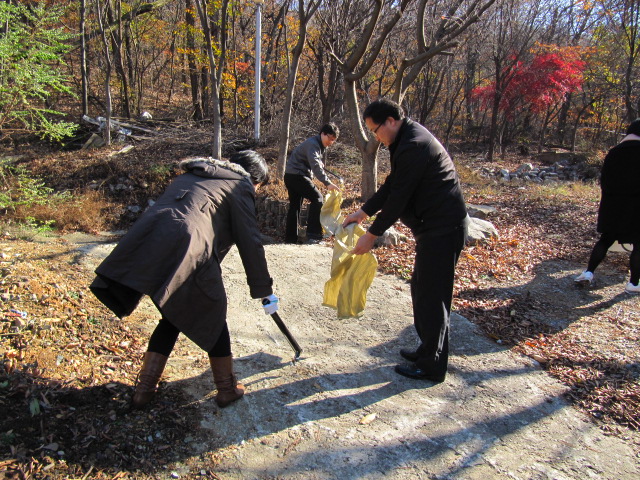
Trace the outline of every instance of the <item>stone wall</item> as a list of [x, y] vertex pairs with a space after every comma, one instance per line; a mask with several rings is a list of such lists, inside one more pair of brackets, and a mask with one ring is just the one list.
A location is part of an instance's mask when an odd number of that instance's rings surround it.
[[[258, 196], [256, 199], [256, 212], [260, 227], [264, 231], [272, 231], [284, 234], [289, 201], [272, 199], [268, 197]], [[301, 212], [301, 224], [306, 224], [306, 220], [308, 208], [308, 203], [304, 202]]]

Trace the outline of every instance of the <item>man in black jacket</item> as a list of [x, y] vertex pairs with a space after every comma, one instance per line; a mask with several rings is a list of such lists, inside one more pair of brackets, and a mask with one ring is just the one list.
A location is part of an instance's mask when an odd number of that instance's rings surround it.
[[391, 172], [381, 187], [359, 210], [347, 216], [343, 224], [361, 223], [370, 216], [377, 214], [375, 219], [353, 249], [353, 254], [364, 254], [372, 248], [377, 237], [399, 220], [411, 229], [416, 241], [416, 255], [411, 284], [414, 324], [421, 343], [417, 349], [401, 349], [400, 354], [412, 363], [396, 365], [396, 372], [407, 377], [427, 380], [438, 383], [444, 381], [447, 372], [449, 325], [455, 267], [464, 244], [466, 209], [457, 174], [452, 160], [442, 145], [425, 127], [405, 117], [399, 105], [384, 98], [371, 103], [364, 111], [363, 117], [367, 127], [378, 140], [390, 149]]

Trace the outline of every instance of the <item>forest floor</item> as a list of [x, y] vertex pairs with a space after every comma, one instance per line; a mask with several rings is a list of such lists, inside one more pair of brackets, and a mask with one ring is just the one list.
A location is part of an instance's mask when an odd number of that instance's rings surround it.
[[[495, 206], [497, 210], [489, 219], [498, 228], [500, 239], [464, 249], [455, 284], [451, 369], [448, 381], [435, 387], [394, 375], [398, 349], [414, 342], [406, 277], [411, 268], [412, 242], [376, 250], [381, 269], [369, 293], [366, 313], [356, 320], [340, 320], [318, 301], [330, 269], [331, 245], [291, 246], [280, 243], [278, 232], [266, 232], [273, 240], [267, 247], [268, 260], [282, 304], [282, 316], [304, 349], [301, 361], [291, 362], [291, 352], [277, 329], [248, 296], [239, 259], [233, 254], [223, 265], [230, 302], [229, 318], [237, 370], [249, 390], [246, 398], [226, 410], [218, 410], [211, 398], [212, 384], [204, 356], [186, 340], [180, 340], [156, 400], [146, 411], [130, 411], [128, 404], [148, 336], [157, 318], [151, 306], [145, 304], [123, 322], [116, 319], [87, 291], [95, 266], [117, 239], [117, 235], [71, 233], [34, 237], [8, 224], [0, 242], [1, 289], [0, 296], [0, 406], [5, 414], [0, 422], [0, 470], [6, 478], [332, 478], [638, 478], [640, 468], [639, 297], [626, 294], [628, 253], [611, 253], [598, 270], [596, 284], [588, 289], [576, 289], [572, 278], [582, 270], [593, 243], [598, 187], [581, 185], [529, 186], [496, 183], [474, 177], [477, 159], [457, 154], [468, 203]], [[85, 185], [126, 185], [110, 189], [108, 229], [127, 228], [122, 220], [130, 205], [142, 205], [163, 187], [160, 175], [171, 171], [177, 157], [197, 153], [198, 145], [189, 142], [134, 149], [130, 154], [107, 156], [118, 149], [37, 156], [28, 162], [54, 188]], [[346, 178], [346, 209], [358, 207], [355, 167], [337, 162], [331, 165]], [[509, 168], [530, 159], [519, 157], [495, 162]]]

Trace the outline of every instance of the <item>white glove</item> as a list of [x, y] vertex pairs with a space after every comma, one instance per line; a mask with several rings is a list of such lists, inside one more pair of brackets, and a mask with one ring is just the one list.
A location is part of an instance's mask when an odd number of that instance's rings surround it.
[[262, 304], [266, 314], [271, 315], [277, 311], [279, 307], [278, 303], [279, 301], [275, 295], [272, 294], [267, 297], [262, 298]]

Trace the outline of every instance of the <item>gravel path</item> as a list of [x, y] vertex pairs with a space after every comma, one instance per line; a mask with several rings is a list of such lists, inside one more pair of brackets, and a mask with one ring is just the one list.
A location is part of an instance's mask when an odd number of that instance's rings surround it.
[[[181, 338], [167, 368], [168, 388], [180, 388], [192, 395], [201, 415], [200, 431], [185, 432], [183, 441], [192, 445], [194, 458], [184, 458], [172, 472], [181, 476], [203, 466], [202, 458], [212, 458], [217, 479], [424, 479], [428, 478], [601, 479], [640, 479], [640, 463], [630, 442], [605, 434], [588, 418], [564, 400], [565, 387], [545, 373], [534, 360], [501, 347], [481, 334], [473, 324], [457, 314], [452, 318], [452, 355], [447, 383], [435, 385], [395, 375], [392, 367], [399, 361], [398, 348], [415, 345], [408, 284], [394, 277], [378, 275], [370, 289], [365, 314], [358, 319], [338, 320], [333, 310], [321, 306], [323, 285], [330, 273], [331, 250], [325, 246], [298, 246], [275, 244], [266, 246], [269, 265], [281, 303], [280, 315], [304, 350], [300, 361], [292, 363], [293, 350], [256, 300], [250, 300], [240, 259], [234, 249], [222, 264], [229, 300], [229, 321], [237, 372], [247, 388], [247, 396], [224, 411], [216, 409], [210, 394], [213, 386], [205, 356], [189, 341]], [[86, 250], [85, 263], [90, 269], [105, 251], [105, 247]], [[154, 327], [153, 306], [145, 303], [136, 315], [147, 319], [147, 329]]]

